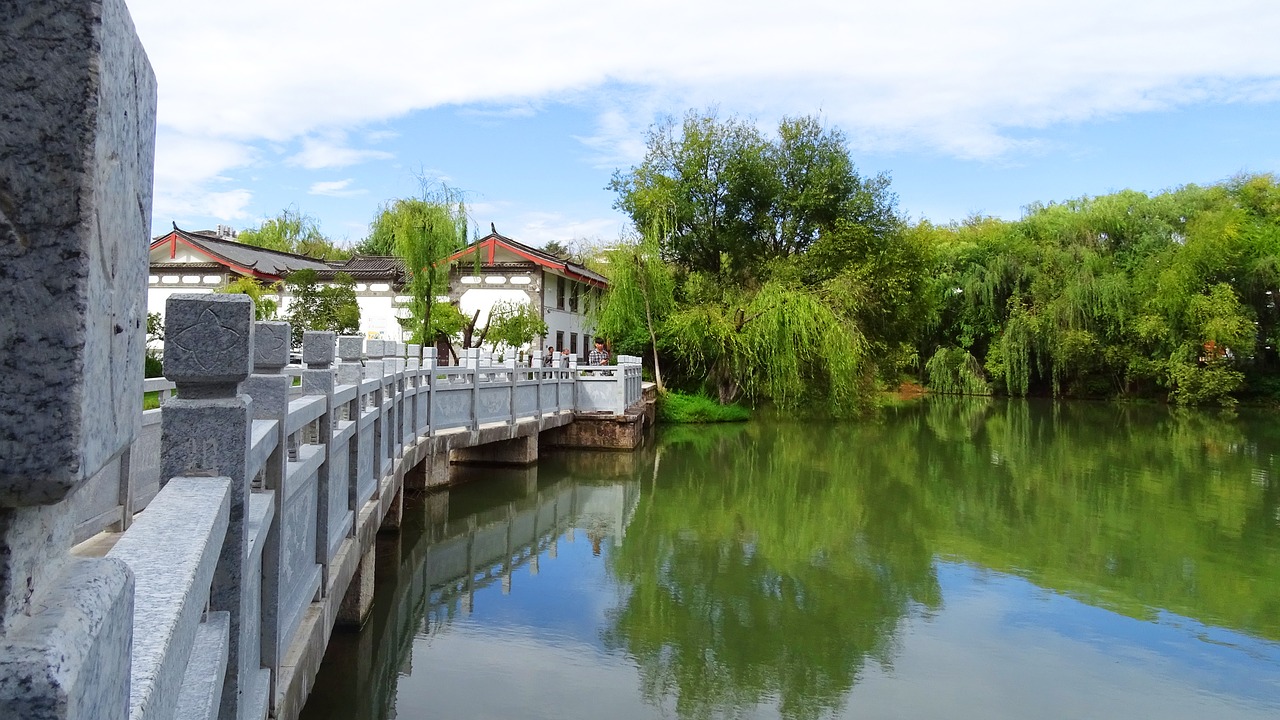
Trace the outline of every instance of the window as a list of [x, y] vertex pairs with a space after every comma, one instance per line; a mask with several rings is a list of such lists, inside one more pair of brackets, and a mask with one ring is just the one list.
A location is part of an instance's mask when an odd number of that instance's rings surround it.
[[556, 275], [556, 287], [557, 301], [556, 305], [557, 309], [563, 310], [565, 307], [565, 297], [564, 278]]
[[557, 331], [555, 337], [555, 349], [557, 353], [564, 351], [564, 331]]
[[577, 346], [578, 334], [576, 333], [570, 333], [570, 350], [571, 356], [576, 357], [578, 356], [578, 344]]
[[569, 301], [569, 309], [573, 312], [578, 312], [579, 308], [580, 290], [579, 292], [580, 284], [572, 281], [571, 286], [571, 291]]

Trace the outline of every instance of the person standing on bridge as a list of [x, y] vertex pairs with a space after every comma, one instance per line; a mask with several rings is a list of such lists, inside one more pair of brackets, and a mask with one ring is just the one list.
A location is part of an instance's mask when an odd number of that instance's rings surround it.
[[605, 347], [604, 340], [598, 337], [595, 338], [594, 349], [588, 354], [588, 364], [594, 366], [598, 366], [608, 365], [610, 358], [610, 353]]

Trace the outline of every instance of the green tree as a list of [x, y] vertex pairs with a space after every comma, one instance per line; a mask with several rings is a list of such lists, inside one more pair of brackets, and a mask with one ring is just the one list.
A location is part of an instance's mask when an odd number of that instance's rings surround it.
[[534, 339], [546, 335], [548, 327], [532, 304], [520, 302], [498, 302], [491, 308], [484, 332], [484, 338], [495, 351], [500, 344], [513, 348], [520, 348], [531, 343]]
[[801, 254], [841, 220], [866, 227], [872, 233], [885, 233], [896, 225], [895, 200], [888, 190], [888, 176], [861, 179], [850, 157], [844, 135], [812, 117], [783, 118], [774, 137], [766, 137], [753, 125], [733, 117], [723, 121], [713, 113], [689, 112], [679, 127], [670, 117], [651, 128], [646, 139], [647, 151], [642, 163], [625, 172], [616, 171], [608, 187], [619, 195], [614, 207], [628, 213], [637, 229], [670, 219], [673, 230], [663, 240], [663, 255], [686, 270], [716, 273], [726, 270], [740, 277], [759, 277], [770, 260]]
[[323, 234], [315, 217], [303, 213], [295, 207], [284, 208], [275, 218], [266, 220], [256, 228], [250, 228], [240, 231], [236, 238], [238, 242], [267, 249], [303, 255], [323, 260], [339, 260], [350, 257], [350, 252], [339, 247]]
[[609, 286], [595, 312], [598, 332], [613, 340], [615, 349], [642, 355], [647, 351], [652, 353], [654, 375], [659, 393], [665, 393], [660, 361], [658, 335], [659, 329], [675, 307], [673, 270], [660, 258], [660, 238], [663, 234], [662, 225], [652, 225], [638, 242], [621, 244], [605, 251], [601, 268], [608, 274]]
[[253, 301], [256, 320], [261, 321], [274, 319], [278, 310], [278, 303], [266, 295], [270, 293], [275, 293], [279, 291], [279, 287], [275, 285], [266, 285], [251, 277], [242, 276], [215, 291], [230, 294], [245, 294]]
[[330, 284], [320, 284], [315, 270], [305, 269], [290, 274], [285, 282], [286, 290], [291, 297], [287, 319], [291, 325], [292, 343], [294, 347], [301, 347], [304, 330], [331, 331], [341, 334], [352, 334], [359, 331], [360, 313], [354, 290], [354, 278], [344, 273], [338, 273]]
[[446, 305], [436, 299], [447, 287], [449, 269], [442, 261], [466, 246], [468, 226], [466, 208], [458, 192], [446, 186], [434, 188], [424, 184], [422, 197], [397, 199], [382, 207], [371, 226], [368, 242], [384, 250], [389, 249], [403, 261], [407, 278], [406, 292], [410, 297], [413, 341], [429, 345], [441, 336], [447, 337], [455, 332], [456, 316], [439, 306]]

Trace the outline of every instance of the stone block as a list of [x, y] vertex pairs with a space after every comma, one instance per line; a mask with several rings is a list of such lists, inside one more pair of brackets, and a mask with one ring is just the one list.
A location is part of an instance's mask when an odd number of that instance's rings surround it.
[[194, 651], [199, 623], [209, 600], [211, 583], [228, 526], [230, 505], [230, 481], [226, 478], [175, 478], [166, 485], [107, 555], [126, 563], [134, 574], [136, 590], [130, 697], [130, 716], [140, 718], [166, 718], [174, 715], [188, 663]]
[[155, 127], [156, 82], [123, 0], [50, 0], [46, 2], [0, 0], [0, 139], [0, 371], [6, 385], [0, 401], [0, 507], [57, 503], [121, 452], [141, 429], [137, 401], [141, 391], [145, 333], [147, 257], [150, 234]]
[[49, 602], [40, 602], [21, 628], [0, 638], [0, 718], [21, 718], [25, 720], [124, 720], [129, 717], [130, 652], [134, 589], [133, 576], [124, 562], [108, 559], [69, 559], [45, 589]]
[[333, 363], [335, 356], [335, 333], [324, 331], [305, 331], [303, 335], [303, 349], [302, 360], [305, 365], [312, 368], [326, 368]]
[[164, 359], [164, 372], [166, 377], [180, 386], [185, 384], [235, 385], [250, 374], [254, 332], [252, 300], [247, 296], [238, 294], [177, 294], [168, 298], [166, 305], [166, 337]]
[[361, 359], [363, 355], [363, 338], [359, 336], [339, 336], [338, 340], [337, 349], [338, 357], [345, 361], [357, 361]]
[[255, 323], [253, 343], [253, 368], [256, 373], [270, 373], [277, 372], [289, 364], [291, 339], [289, 322], [260, 321]]
[[381, 358], [385, 355], [386, 349], [386, 343], [381, 340], [375, 340], [371, 339], [366, 342], [366, 353], [369, 358]]

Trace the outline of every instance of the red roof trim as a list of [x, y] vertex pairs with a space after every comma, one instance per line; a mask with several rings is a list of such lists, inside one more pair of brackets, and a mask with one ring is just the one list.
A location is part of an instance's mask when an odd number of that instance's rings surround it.
[[543, 267], [551, 269], [564, 274], [571, 279], [577, 280], [599, 288], [604, 288], [608, 285], [597, 280], [580, 274], [568, 268], [566, 264], [549, 262], [545, 259], [525, 252], [517, 248], [501, 242], [501, 238], [491, 236], [444, 259], [443, 263], [451, 263], [482, 248], [488, 248], [488, 263], [493, 264], [496, 245], [501, 244], [503, 248], [527, 260]]
[[230, 268], [240, 273], [261, 279], [277, 281], [282, 277], [238, 265], [217, 254], [210, 251], [183, 238], [176, 232], [172, 232], [167, 236], [152, 244], [151, 249], [155, 248], [167, 240], [172, 243], [171, 258], [176, 256], [176, 246], [179, 241], [186, 247], [220, 264]]

